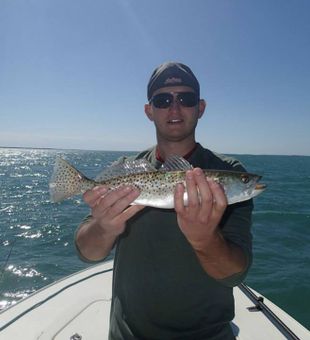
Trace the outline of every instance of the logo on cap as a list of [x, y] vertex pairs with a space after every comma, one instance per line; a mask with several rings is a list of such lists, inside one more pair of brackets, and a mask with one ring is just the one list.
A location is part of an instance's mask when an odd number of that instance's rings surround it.
[[167, 78], [164, 83], [166, 85], [171, 84], [182, 83], [182, 79], [180, 78], [170, 77], [172, 78]]

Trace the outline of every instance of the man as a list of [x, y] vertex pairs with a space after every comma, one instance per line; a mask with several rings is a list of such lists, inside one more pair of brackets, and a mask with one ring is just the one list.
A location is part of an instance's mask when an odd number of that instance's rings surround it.
[[232, 288], [243, 280], [251, 262], [251, 235], [250, 230], [252, 206], [252, 200], [228, 206], [226, 197], [220, 185], [206, 178], [201, 171], [202, 168], [222, 169], [244, 171], [243, 167], [235, 160], [215, 154], [195, 142], [195, 127], [205, 111], [206, 103], [200, 97], [200, 88], [196, 77], [185, 64], [171, 62], [162, 64], [153, 72], [148, 85], [148, 102], [145, 106], [145, 114], [155, 124], [157, 140], [156, 146], [137, 155], [135, 159], [146, 158], [158, 169], [169, 155], [178, 155], [187, 159], [196, 168], [186, 172], [186, 189], [188, 193], [188, 203], [185, 207], [183, 200], [184, 187], [180, 183], [175, 190], [175, 209], [169, 210], [130, 205], [139, 195], [139, 191], [132, 187], [123, 187], [108, 193], [108, 188], [101, 186], [85, 193], [84, 199], [91, 209], [91, 215], [79, 228], [76, 234], [76, 243], [81, 256], [87, 260], [96, 261], [104, 259], [116, 244], [110, 326], [110, 339], [234, 339], [230, 324], [234, 314], [234, 306]]

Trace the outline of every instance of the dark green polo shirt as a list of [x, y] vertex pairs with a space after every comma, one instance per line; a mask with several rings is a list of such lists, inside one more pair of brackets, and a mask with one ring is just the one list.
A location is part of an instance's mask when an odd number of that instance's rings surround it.
[[[147, 207], [128, 221], [126, 230], [117, 240], [114, 264], [113, 289], [110, 324], [110, 339], [234, 339], [229, 323], [234, 318], [234, 303], [232, 287], [240, 283], [244, 278], [248, 269], [241, 273], [223, 280], [216, 280], [210, 277], [202, 268], [194, 251], [178, 227], [175, 211], [173, 210], [151, 208]], [[249, 201], [231, 205], [227, 209], [220, 225], [222, 234], [225, 238], [241, 247], [247, 256], [249, 268], [251, 261], [251, 235], [250, 231], [253, 202]], [[219, 169], [245, 171], [239, 162], [231, 158], [216, 154], [198, 145], [188, 160], [194, 167], [200, 167], [206, 169]], [[155, 147], [139, 154], [135, 158], [146, 158], [157, 168], [162, 164], [155, 158]]]

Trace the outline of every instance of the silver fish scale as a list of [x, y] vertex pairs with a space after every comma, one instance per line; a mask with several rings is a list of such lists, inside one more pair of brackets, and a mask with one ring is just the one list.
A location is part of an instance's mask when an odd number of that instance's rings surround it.
[[161, 196], [163, 193], [171, 190], [171, 187], [174, 187], [177, 183], [184, 182], [185, 173], [181, 171], [177, 172], [165, 172], [158, 171], [154, 172], [149, 172], [143, 173], [133, 174], [104, 181], [99, 182], [98, 184], [106, 185], [112, 190], [124, 185], [133, 186], [139, 189], [143, 193], [149, 195], [155, 195]]
[[179, 171], [167, 172], [159, 171], [148, 172], [129, 175], [100, 182], [100, 184], [108, 186], [110, 190], [114, 190], [119, 187], [127, 185], [129, 186], [133, 186], [140, 190], [140, 196], [135, 200], [134, 204], [141, 204], [156, 207], [161, 207], [172, 208], [173, 206], [174, 189], [176, 184], [185, 182], [185, 171]]

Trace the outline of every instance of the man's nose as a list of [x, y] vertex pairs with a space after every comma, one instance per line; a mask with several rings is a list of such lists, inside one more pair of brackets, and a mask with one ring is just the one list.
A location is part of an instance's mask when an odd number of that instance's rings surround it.
[[170, 106], [170, 110], [179, 110], [180, 106], [179, 100], [175, 97], [174, 97], [172, 102]]

